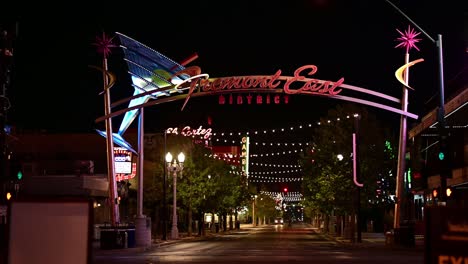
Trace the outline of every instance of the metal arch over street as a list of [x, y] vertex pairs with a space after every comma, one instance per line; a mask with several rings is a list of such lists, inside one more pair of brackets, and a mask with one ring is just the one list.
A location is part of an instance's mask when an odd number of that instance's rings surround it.
[[[402, 109], [400, 99], [374, 91], [344, 83], [344, 77], [334, 81], [316, 79], [314, 75], [318, 72], [318, 67], [314, 65], [305, 65], [296, 69], [291, 77], [282, 75], [282, 70], [277, 70], [273, 75], [258, 75], [209, 78], [208, 74], [202, 72], [200, 67], [196, 66], [185, 67], [185, 65], [194, 60], [193, 56], [180, 64], [155, 50], [123, 34], [116, 32], [120, 40], [120, 47], [122, 48], [134, 89], [133, 95], [119, 100], [111, 104], [112, 108], [128, 102], [128, 107], [107, 114], [96, 119], [96, 123], [124, 114], [118, 132], [112, 134], [116, 144], [137, 153], [123, 137], [126, 130], [144, 108], [150, 106], [185, 99], [182, 110], [190, 98], [196, 97], [229, 94], [240, 94], [244, 93], [255, 94], [268, 94], [305, 95], [319, 96], [352, 102], [370, 106], [396, 113], [402, 116], [417, 119], [418, 116]], [[357, 94], [364, 94], [368, 97], [373, 96], [375, 100], [370, 100], [353, 97]], [[104, 131], [97, 130], [99, 134], [106, 137]], [[349, 95], [344, 93], [349, 91]]]

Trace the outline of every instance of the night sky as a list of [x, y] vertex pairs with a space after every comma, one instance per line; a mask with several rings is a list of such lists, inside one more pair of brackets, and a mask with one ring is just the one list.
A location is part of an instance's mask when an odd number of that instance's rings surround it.
[[[19, 128], [37, 130], [42, 129], [52, 132], [88, 132], [96, 128], [102, 128], [102, 124], [95, 124], [94, 120], [104, 113], [103, 98], [98, 94], [102, 89], [101, 75], [87, 65], [101, 65], [100, 57], [92, 44], [103, 31], [110, 35], [117, 31], [127, 35], [179, 62], [195, 52], [200, 57], [189, 65], [199, 65], [211, 77], [246, 75], [270, 75], [281, 69], [284, 75], [291, 76], [296, 68], [308, 64], [318, 65], [317, 79], [336, 80], [344, 76], [345, 83], [377, 91], [400, 98], [402, 88], [394, 76], [395, 70], [404, 63], [404, 48], [395, 48], [399, 35], [396, 29], [406, 30], [410, 22], [384, 0], [363, 1], [310, 0], [306, 1], [206, 1], [202, 3], [173, 1], [162, 4], [155, 2], [150, 5], [133, 1], [105, 6], [66, 3], [56, 6], [44, 4], [40, 6], [2, 8], [1, 13], [4, 25], [11, 25], [12, 20], [20, 23], [15, 45], [14, 84], [8, 91], [12, 106], [8, 113], [8, 123]], [[213, 119], [213, 126], [227, 129], [242, 128], [256, 129], [293, 125], [315, 121], [329, 109], [344, 101], [308, 96], [292, 97], [289, 104], [268, 106], [252, 105], [232, 106], [218, 105], [218, 96], [191, 99], [184, 113], [180, 111], [182, 101], [152, 107], [146, 110], [146, 128], [150, 131], [181, 124], [205, 125], [208, 115]], [[392, 1], [435, 40], [438, 34], [443, 34], [446, 89], [446, 97], [460, 86], [450, 83], [462, 71], [467, 58], [466, 9], [460, 1], [449, 1]], [[419, 52], [413, 49], [410, 53], [410, 60], [424, 57], [425, 61], [410, 69], [410, 85], [417, 90], [410, 93], [409, 111], [421, 116], [438, 104], [437, 67], [436, 45], [420, 33]], [[117, 83], [112, 89], [112, 99], [116, 100], [131, 95], [133, 91], [121, 49], [115, 48], [109, 59], [109, 69], [117, 74]], [[383, 120], [398, 121], [398, 116], [372, 108]], [[120, 125], [120, 118], [115, 118], [114, 127]]]

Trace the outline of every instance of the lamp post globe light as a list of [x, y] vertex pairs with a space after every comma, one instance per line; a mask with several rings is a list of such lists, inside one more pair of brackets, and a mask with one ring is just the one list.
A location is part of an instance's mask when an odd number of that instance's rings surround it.
[[344, 160], [342, 159], [344, 158], [342, 154], [338, 154], [337, 157], [338, 160], [340, 161]]
[[177, 175], [178, 173], [182, 173], [184, 167], [183, 166], [185, 160], [185, 156], [182, 152], [178, 155], [177, 160], [174, 158], [170, 152], [169, 151], [166, 155], [167, 168], [168, 172], [172, 172], [173, 178], [173, 216], [172, 221], [171, 238], [174, 239], [178, 239], [177, 216], [177, 201], [176, 196], [177, 188], [176, 183], [177, 185]]

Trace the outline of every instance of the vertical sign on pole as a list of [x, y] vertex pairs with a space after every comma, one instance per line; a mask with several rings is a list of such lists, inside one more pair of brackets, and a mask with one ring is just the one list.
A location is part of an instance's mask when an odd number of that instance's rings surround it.
[[243, 136], [241, 142], [241, 160], [242, 172], [248, 179], [249, 165], [249, 137], [247, 136]]

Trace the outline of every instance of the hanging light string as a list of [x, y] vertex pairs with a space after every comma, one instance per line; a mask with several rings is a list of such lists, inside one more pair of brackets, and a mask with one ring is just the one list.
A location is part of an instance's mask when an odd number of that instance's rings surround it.
[[[301, 153], [305, 150], [301, 148], [302, 149], [296, 149], [285, 151], [274, 152], [266, 153], [259, 153], [261, 154], [253, 153], [248, 156], [252, 158], [263, 157], [278, 156], [285, 155]], [[206, 154], [206, 156], [212, 157], [218, 159], [224, 159], [222, 160], [229, 159], [236, 159], [236, 158], [240, 159], [241, 157], [241, 155], [227, 154], [221, 157], [220, 156], [215, 154], [211, 155]]]
[[259, 193], [270, 196], [273, 198], [287, 198], [285, 197], [294, 198], [301, 198], [304, 196], [299, 192], [287, 192], [286, 196], [283, 192], [276, 192], [262, 191]]
[[288, 168], [301, 168], [301, 166], [296, 164], [276, 164], [266, 163], [262, 163], [254, 162], [256, 163], [251, 163], [250, 166], [257, 166], [272, 167], [277, 168], [275, 167], [281, 168], [279, 167]]
[[[226, 137], [234, 137], [232, 136], [239, 137], [245, 135], [251, 136], [258, 135], [263, 135], [271, 133], [290, 133], [288, 132], [315, 127], [311, 122], [307, 124], [301, 124], [294, 126], [288, 127], [259, 130], [241, 132], [239, 131], [233, 132], [235, 131], [229, 131], [213, 132], [209, 139], [215, 142], [225, 142], [240, 143], [240, 140], [235, 140], [219, 139]], [[330, 125], [333, 122], [338, 122], [345, 119], [349, 119], [353, 117], [355, 118], [360, 115], [355, 113], [341, 118], [337, 118], [333, 120], [330, 119], [325, 122]], [[189, 137], [196, 139], [205, 140], [209, 140], [203, 135], [190, 135]], [[314, 123], [317, 127], [323, 124], [319, 121]]]
[[293, 149], [293, 150], [277, 152], [266, 153], [256, 154], [251, 154], [250, 157], [253, 158], [262, 157], [277, 156], [284, 155], [295, 154], [300, 153], [304, 151], [304, 149]]
[[[260, 191], [261, 194], [269, 195], [273, 197], [282, 196], [284, 196], [284, 192], [278, 192], [264, 191]], [[285, 196], [292, 196], [290, 197], [298, 196], [302, 197], [302, 194], [300, 192], [294, 191], [290, 191], [292, 192], [287, 192], [287, 195]]]
[[250, 145], [261, 146], [296, 146], [296, 145], [301, 146], [305, 146], [309, 145], [309, 142], [304, 143], [300, 142], [299, 143], [291, 142], [274, 142], [276, 143], [270, 142], [251, 142]]
[[302, 181], [303, 178], [301, 177], [279, 177], [261, 176], [249, 176], [249, 179], [254, 180], [262, 180], [279, 181], [286, 181], [284, 180], [293, 181]]
[[292, 126], [288, 128], [280, 128], [268, 129], [251, 131], [241, 132], [215, 132], [213, 133], [213, 137], [220, 137], [237, 136], [241, 136], [246, 135], [251, 136], [258, 135], [262, 135], [270, 133], [280, 133], [289, 132], [291, 131], [303, 129], [309, 127], [313, 127], [312, 124], [302, 125], [303, 124], [296, 126]]
[[[287, 179], [291, 179], [294, 181], [302, 181], [303, 177], [299, 176], [300, 177], [284, 177], [270, 176], [270, 173], [268, 176], [264, 176], [250, 172], [249, 173], [249, 178], [254, 179], [276, 180], [280, 179], [282, 180]], [[232, 170], [228, 172], [230, 173], [229, 174], [239, 175], [243, 175], [243, 173], [239, 171]], [[274, 171], [271, 175], [275, 175]]]
[[[294, 149], [286, 151], [281, 151], [266, 153], [251, 153], [248, 157], [254, 158], [273, 157], [291, 154], [295, 154], [303, 152], [305, 150], [301, 148], [299, 149]], [[261, 182], [265, 179], [269, 182], [273, 180], [280, 181], [290, 181], [292, 178], [274, 178], [276, 179], [261, 178], [262, 180], [253, 179], [257, 175], [261, 175], [265, 174], [270, 175], [275, 175], [281, 173], [290, 173], [294, 171], [267, 172], [251, 171], [249, 173], [252, 182]], [[240, 161], [241, 155], [227, 154], [220, 155], [214, 154], [210, 154], [209, 157], [227, 162], [231, 164], [239, 165]], [[293, 147], [297, 145], [300, 146], [304, 145], [307, 146], [311, 143], [299, 143], [293, 142], [287, 143], [275, 142], [277, 143], [269, 142], [252, 142], [249, 144], [257, 146], [283, 146], [287, 147], [291, 146]], [[278, 129], [264, 130], [262, 134], [282, 132], [288, 132], [307, 127], [312, 127], [312, 124], [308, 124], [307, 126], [303, 125], [293, 126], [288, 129], [282, 128]], [[224, 132], [218, 133], [214, 132], [211, 139], [214, 140], [213, 137], [218, 136], [224, 137], [225, 136], [234, 136], [249, 135], [250, 132], [241, 133], [243, 132]], [[300, 165], [289, 165], [269, 164], [254, 162], [252, 162], [252, 165], [271, 167], [283, 167], [300, 168]], [[337, 118], [332, 120], [330, 119], [324, 122], [329, 125], [335, 122], [340, 122], [342, 118]], [[345, 119], [355, 118], [359, 116], [357, 113], [352, 115], [347, 115]], [[234, 144], [241, 144], [241, 140], [229, 140]], [[253, 131], [253, 135], [258, 135], [260, 131]], [[321, 126], [322, 122], [316, 122], [316, 125]], [[224, 138], [224, 142], [228, 143], [228, 140]], [[192, 138], [198, 138], [198, 136], [192, 136]], [[220, 140], [218, 137], [216, 141]], [[202, 136], [200, 139], [204, 139]]]
[[[231, 131], [213, 132], [212, 139], [216, 137], [216, 138], [223, 137], [228, 137], [248, 135], [248, 136], [263, 135], [271, 133], [290, 133], [288, 132], [315, 127], [311, 122], [307, 124], [301, 124], [293, 126], [286, 128], [279, 128], [259, 130], [241, 132], [239, 131]], [[343, 117], [338, 117], [334, 119], [328, 119], [325, 123], [330, 124], [333, 122], [339, 122], [343, 120], [349, 119], [354, 117], [355, 118], [360, 115], [355, 113], [353, 114], [347, 115]], [[315, 125], [319, 126], [323, 124], [318, 120]], [[212, 140], [215, 141], [217, 140]]]
[[297, 170], [292, 170], [274, 171], [249, 171], [249, 175], [261, 175], [278, 174], [291, 173], [300, 172], [303, 170], [299, 169], [295, 169]]
[[302, 197], [285, 197], [283, 200], [283, 201], [288, 202], [298, 202], [302, 201]]
[[[272, 177], [271, 175], [267, 176], [260, 176], [253, 174], [250, 171], [248, 179], [250, 182], [267, 183], [289, 182], [293, 182], [302, 181], [304, 177]], [[243, 173], [239, 171], [232, 170], [228, 172], [231, 174], [238, 175], [243, 175]]]
[[298, 181], [302, 181], [304, 179], [302, 178], [284, 178], [266, 179], [254, 179], [250, 177], [248, 178], [249, 182], [256, 183], [282, 183]]
[[240, 163], [240, 159], [238, 158], [230, 158], [231, 155], [224, 155], [222, 156], [214, 154], [205, 154], [206, 157], [212, 158], [218, 160], [224, 161], [226, 162], [235, 164], [239, 165]]

